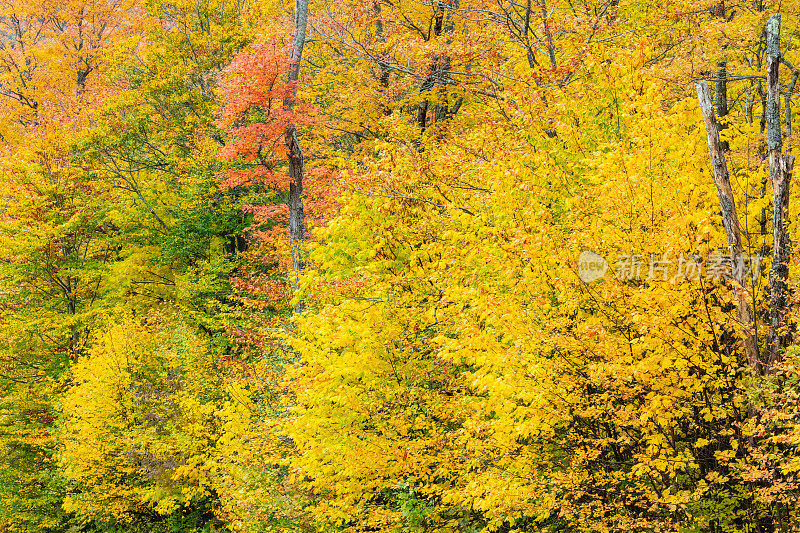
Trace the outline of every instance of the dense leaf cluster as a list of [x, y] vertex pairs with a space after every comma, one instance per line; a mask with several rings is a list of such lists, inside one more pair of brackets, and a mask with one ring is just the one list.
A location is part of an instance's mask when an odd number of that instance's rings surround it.
[[[774, 206], [769, 184], [764, 25], [772, 12], [783, 13], [780, 86], [784, 150], [792, 153], [798, 2], [491, 0], [312, 0], [299, 82], [290, 81], [293, 2], [206, 0], [10, 0], [0, 5], [0, 435], [0, 533], [83, 531], [188, 532], [369, 531], [402, 532], [778, 532], [800, 530], [800, 353], [792, 341], [797, 322], [796, 259], [788, 261], [786, 348], [767, 370], [747, 359], [745, 343], [755, 337], [760, 365], [768, 363]], [[741, 285], [732, 266], [694, 82], [712, 81], [748, 270]], [[290, 242], [289, 229], [292, 141], [303, 150], [305, 239]], [[787, 232], [794, 234], [797, 199], [789, 194]], [[745, 328], [736, 310], [744, 298], [754, 313]]]

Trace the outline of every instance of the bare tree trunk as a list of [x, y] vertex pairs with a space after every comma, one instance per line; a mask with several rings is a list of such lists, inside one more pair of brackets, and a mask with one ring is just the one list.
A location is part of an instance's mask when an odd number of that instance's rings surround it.
[[760, 132], [763, 134], [766, 130], [767, 103], [767, 98], [766, 93], [763, 88], [763, 83], [760, 78], [758, 81], [758, 90], [761, 101], [762, 107], [762, 113], [760, 119]]
[[729, 177], [726, 158], [719, 139], [719, 125], [716, 119], [708, 85], [704, 80], [696, 85], [701, 110], [704, 118], [715, 182], [717, 188], [722, 217], [732, 258], [733, 270], [732, 274], [735, 281], [736, 304], [738, 316], [744, 335], [744, 344], [747, 360], [754, 372], [759, 372], [759, 362], [757, 344], [753, 331], [753, 320], [745, 283], [745, 265], [739, 221]]
[[[373, 9], [375, 16], [375, 29], [376, 39], [378, 42], [385, 43], [385, 40], [383, 23], [380, 17], [381, 15], [381, 8], [379, 0], [373, 0]], [[384, 61], [379, 60], [380, 75], [379, 78], [380, 84], [383, 89], [387, 89], [389, 85], [390, 75], [390, 70]], [[387, 106], [384, 110], [384, 115], [390, 115], [391, 111]]]
[[[305, 237], [305, 229], [304, 210], [302, 198], [303, 192], [303, 155], [297, 136], [297, 132], [294, 124], [289, 124], [285, 132], [285, 144], [288, 150], [288, 169], [290, 180], [289, 197], [288, 201], [290, 246], [292, 255], [292, 265], [295, 277], [295, 289], [299, 283], [299, 272], [304, 268], [304, 262], [302, 256], [302, 243]], [[301, 58], [306, 36], [309, 0], [295, 0], [294, 27], [295, 32], [291, 48], [288, 80], [293, 87], [290, 93], [283, 102], [283, 108], [290, 111], [294, 108], [298, 82]], [[301, 313], [304, 309], [306, 304], [301, 300], [297, 305], [296, 312]]]
[[609, 8], [608, 12], [609, 22], [615, 22], [618, 17], [618, 12], [619, 0], [611, 0], [609, 4]]
[[[727, 88], [727, 66], [726, 62], [719, 62], [718, 67], [716, 83], [716, 91], [715, 100], [717, 111], [717, 116], [720, 118], [724, 117], [728, 115]], [[725, 151], [729, 151], [729, 143], [726, 141], [721, 141], [721, 148]], [[720, 130], [726, 129], [727, 125], [723, 123], [719, 123]]]
[[[421, 133], [425, 131], [428, 123], [427, 117], [431, 109], [434, 122], [442, 122], [457, 112], [460, 103], [451, 110], [448, 101], [447, 81], [451, 67], [451, 59], [449, 55], [443, 54], [435, 57], [430, 67], [429, 73], [423, 82], [420, 89], [421, 94], [432, 93], [437, 84], [439, 88], [435, 103], [426, 98], [419, 105], [417, 117], [417, 124]], [[451, 43], [450, 35], [454, 29], [454, 22], [452, 18], [452, 11], [460, 6], [457, 0], [438, 1], [432, 29], [435, 36], [448, 35], [447, 44]]]
[[[420, 104], [417, 113], [417, 124], [419, 129], [421, 133], [424, 133], [427, 125], [427, 115], [429, 103], [427, 99], [424, 99]], [[424, 92], [428, 90], [432, 87], [432, 84], [424, 83], [420, 91], [420, 92]]]
[[547, 49], [551, 67], [555, 69], [557, 66], [554, 43], [548, 21], [549, 17], [547, 10], [546, 0], [540, 0], [540, 4], [542, 15], [544, 35], [545, 35]]
[[[729, 112], [728, 108], [727, 91], [727, 64], [724, 60], [717, 63], [717, 72], [715, 97], [716, 113], [719, 120], [719, 127], [720, 131], [727, 128], [727, 124], [720, 119], [727, 116]], [[723, 21], [726, 20], [725, 3], [721, 0], [716, 7], [715, 16]], [[729, 143], [723, 140], [720, 145], [724, 151], [729, 151]]]
[[726, 62], [719, 62], [718, 67], [716, 83], [716, 104], [717, 116], [721, 118], [722, 117], [727, 116], [728, 112], [727, 91], [727, 66]]
[[792, 135], [792, 110], [791, 97], [797, 82], [800, 75], [800, 71], [794, 70], [791, 82], [784, 96], [785, 114], [786, 134], [787, 138]]
[[770, 325], [767, 348], [767, 367], [770, 371], [774, 364], [780, 361], [782, 350], [791, 342], [787, 324], [788, 266], [790, 256], [790, 244], [788, 232], [788, 210], [789, 188], [794, 161], [794, 157], [782, 154], [782, 127], [780, 117], [780, 89], [779, 78], [780, 52], [780, 33], [781, 17], [779, 13], [770, 17], [766, 27], [767, 74], [767, 98], [766, 117], [770, 178], [772, 184], [774, 208], [773, 219], [773, 264], [770, 276], [771, 297], [770, 308]]

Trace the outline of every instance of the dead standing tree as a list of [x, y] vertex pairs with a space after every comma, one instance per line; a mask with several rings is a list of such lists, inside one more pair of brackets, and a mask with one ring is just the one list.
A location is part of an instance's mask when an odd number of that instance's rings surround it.
[[735, 283], [737, 313], [745, 338], [745, 353], [751, 369], [758, 370], [759, 364], [757, 341], [754, 334], [752, 310], [750, 306], [744, 278], [745, 271], [743, 250], [740, 225], [730, 181], [726, 158], [719, 135], [720, 127], [715, 115], [708, 84], [702, 80], [696, 87], [707, 133], [709, 149], [722, 217], [732, 258], [733, 275]]
[[[788, 266], [791, 251], [788, 230], [788, 211], [789, 189], [794, 161], [794, 157], [782, 154], [782, 133], [781, 129], [779, 67], [781, 62], [780, 39], [780, 13], [770, 17], [765, 29], [767, 61], [767, 94], [765, 112], [768, 146], [770, 177], [773, 189], [773, 257], [770, 275], [770, 295], [769, 330], [763, 362], [758, 349], [758, 340], [754, 333], [754, 320], [743, 278], [745, 271], [740, 225], [730, 182], [725, 152], [719, 137], [720, 128], [715, 115], [708, 85], [703, 81], [696, 85], [701, 110], [704, 118], [715, 182], [718, 190], [721, 213], [733, 262], [733, 277], [735, 282], [737, 312], [745, 337], [745, 353], [751, 369], [757, 374], [769, 373], [780, 360], [782, 350], [792, 342], [787, 323], [788, 289]], [[790, 115], [785, 120], [790, 124]]]
[[773, 258], [770, 276], [771, 299], [770, 304], [770, 321], [767, 348], [767, 369], [771, 369], [781, 359], [781, 351], [791, 342], [787, 321], [788, 285], [788, 266], [791, 252], [788, 231], [788, 211], [789, 189], [794, 161], [794, 157], [782, 154], [782, 130], [780, 116], [780, 99], [779, 66], [781, 61], [780, 40], [781, 15], [777, 14], [771, 16], [766, 26], [767, 77], [767, 97], [766, 116], [770, 175], [773, 191]]

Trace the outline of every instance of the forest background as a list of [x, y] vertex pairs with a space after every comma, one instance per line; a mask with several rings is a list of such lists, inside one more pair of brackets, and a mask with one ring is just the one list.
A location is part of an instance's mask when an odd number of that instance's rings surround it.
[[651, 531], [800, 531], [800, 351], [795, 345], [798, 272], [791, 246], [799, 206], [790, 189], [797, 121], [792, 109], [798, 76], [798, 2], [694, 0], [295, 0], [2, 0], [0, 15], [0, 532], [355, 531], [416, 532]]

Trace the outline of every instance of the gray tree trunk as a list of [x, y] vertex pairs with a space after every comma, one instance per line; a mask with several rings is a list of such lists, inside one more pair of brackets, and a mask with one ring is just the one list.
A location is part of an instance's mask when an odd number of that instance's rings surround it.
[[[429, 73], [424, 80], [420, 88], [420, 93], [424, 95], [430, 93], [438, 84], [439, 88], [436, 102], [432, 103], [426, 98], [420, 104], [417, 111], [417, 124], [420, 132], [424, 132], [427, 128], [429, 111], [433, 109], [433, 122], [440, 122], [450, 117], [455, 112], [451, 112], [447, 100], [447, 81], [451, 67], [451, 59], [449, 55], [443, 54], [435, 57], [429, 69]], [[436, 10], [432, 24], [432, 33], [436, 36], [453, 34], [454, 26], [451, 12], [459, 7], [458, 0], [448, 0], [436, 3]], [[446, 43], [452, 43], [449, 36]]]
[[555, 54], [555, 47], [548, 19], [550, 18], [547, 9], [546, 0], [540, 0], [540, 4], [542, 16], [544, 35], [545, 35], [547, 51], [551, 66], [553, 69], [557, 68], [557, 64]]
[[793, 73], [791, 82], [785, 94], [784, 100], [785, 108], [785, 113], [786, 135], [788, 137], [792, 135], [792, 109], [791, 98], [800, 74], [796, 69]]
[[[288, 150], [288, 170], [290, 181], [288, 204], [289, 212], [289, 230], [292, 265], [295, 277], [295, 289], [299, 283], [299, 272], [304, 268], [304, 262], [302, 256], [302, 243], [305, 237], [305, 222], [303, 202], [303, 154], [297, 136], [296, 126], [290, 123], [285, 132], [285, 144]], [[295, 32], [291, 48], [288, 81], [294, 86], [283, 103], [284, 110], [290, 110], [294, 108], [302, 54], [306, 36], [309, 0], [295, 0], [294, 27]], [[297, 305], [296, 312], [302, 312], [305, 306], [302, 300]]]
[[[722, 118], [728, 115], [727, 86], [727, 66], [726, 62], [719, 62], [716, 81], [716, 91], [715, 100], [717, 112], [717, 117]], [[721, 148], [725, 151], [729, 151], [729, 143], [726, 141], [721, 141]], [[720, 130], [727, 128], [726, 124], [719, 123]]]
[[767, 346], [767, 367], [769, 371], [781, 358], [781, 352], [791, 341], [786, 319], [787, 313], [788, 285], [788, 266], [790, 258], [790, 244], [788, 232], [788, 211], [789, 189], [794, 161], [794, 157], [782, 154], [782, 127], [780, 118], [780, 87], [779, 80], [780, 50], [780, 33], [781, 17], [779, 13], [771, 16], [766, 26], [767, 80], [767, 91], [766, 120], [770, 176], [773, 189], [773, 263], [770, 278], [771, 297], [770, 306], [770, 325]]
[[719, 137], [719, 126], [715, 115], [708, 84], [704, 81], [696, 85], [700, 106], [704, 119], [715, 182], [717, 189], [722, 218], [732, 258], [733, 276], [735, 283], [736, 304], [738, 317], [744, 336], [745, 353], [750, 366], [755, 372], [759, 371], [759, 361], [757, 343], [754, 333], [752, 311], [748, 298], [745, 276], [745, 263], [741, 237], [740, 225], [729, 177], [726, 158]]
[[716, 102], [717, 116], [722, 117], [727, 116], [728, 112], [727, 91], [727, 66], [726, 62], [719, 62], [718, 67], [716, 83]]

